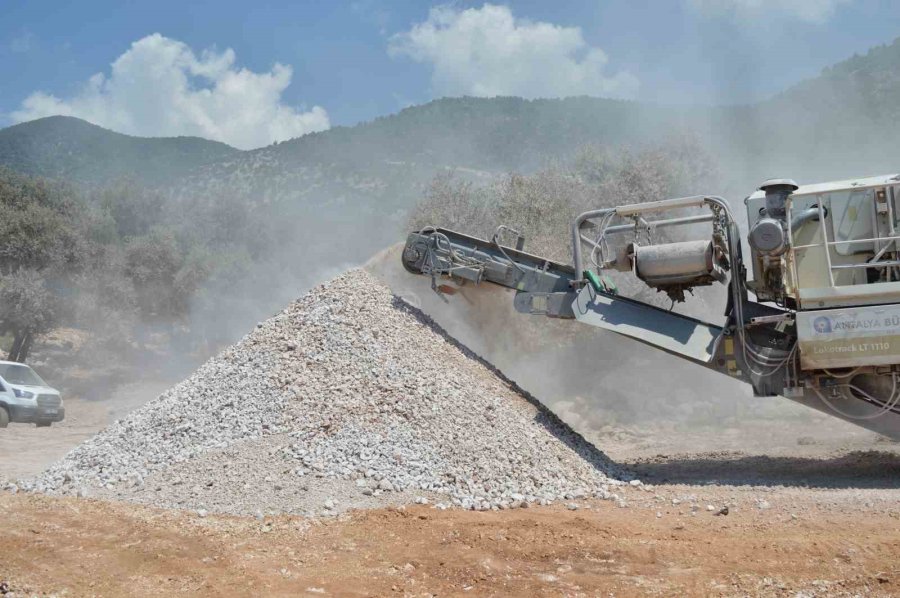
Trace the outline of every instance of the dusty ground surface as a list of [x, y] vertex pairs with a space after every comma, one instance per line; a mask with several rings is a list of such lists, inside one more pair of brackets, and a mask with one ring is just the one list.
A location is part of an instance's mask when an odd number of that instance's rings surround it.
[[60, 458], [73, 447], [94, 434], [108, 423], [110, 416], [110, 409], [106, 404], [74, 399], [66, 401], [67, 419], [48, 428], [38, 428], [31, 424], [10, 424], [8, 428], [0, 430], [0, 480], [24, 477], [36, 474]]
[[[441, 511], [424, 506], [353, 513], [338, 519], [202, 517], [190, 513], [157, 510], [119, 503], [0, 494], [0, 512], [4, 520], [0, 564], [3, 580], [16, 595], [53, 593], [67, 596], [378, 595], [626, 596], [630, 595], [805, 596], [896, 595], [900, 583], [900, 509], [894, 493], [881, 490], [786, 490], [766, 492], [750, 488], [668, 486], [628, 488], [623, 494], [629, 506], [622, 509], [610, 501], [580, 502], [576, 511], [561, 505], [491, 512]], [[705, 506], [730, 506], [728, 515], [716, 515]]]
[[65, 397], [66, 420], [47, 428], [38, 428], [32, 424], [10, 424], [8, 428], [0, 430], [0, 481], [29, 477], [37, 474], [62, 457], [70, 450], [105, 427], [110, 423], [160, 393], [171, 385], [171, 380], [122, 385], [113, 391], [103, 400], [97, 401], [85, 400], [78, 397]]
[[[510, 596], [539, 595], [889, 596], [900, 594], [900, 467], [897, 445], [866, 433], [803, 433], [788, 425], [762, 421], [745, 423], [745, 451], [728, 430], [611, 429], [594, 433], [596, 441], [646, 483], [619, 490], [626, 507], [611, 501], [577, 501], [577, 511], [565, 504], [495, 512], [444, 511], [425, 506], [352, 512], [337, 518], [200, 516], [194, 511], [162, 511], [129, 504], [0, 493], [0, 578], [17, 596], [54, 594], [62, 596], [251, 595], [487, 595]], [[102, 404], [84, 403], [85, 412], [49, 444], [58, 454], [109, 417]], [[6, 451], [13, 439], [3, 437], [0, 472], [25, 472], [40, 462]], [[9, 428], [21, 443], [46, 430]], [[46, 447], [36, 453], [46, 458], [52, 452]], [[704, 450], [682, 452], [686, 446]], [[728, 515], [715, 515], [728, 506]]]
[[651, 483], [814, 488], [883, 488], [897, 490], [896, 499], [900, 501], [900, 443], [834, 419], [807, 424], [795, 421], [786, 422], [760, 418], [731, 428], [693, 427], [652, 423], [642, 428], [634, 426], [580, 431], [615, 461], [623, 465], [641, 479]]
[[[0, 493], [0, 578], [16, 595], [51, 594], [72, 596], [177, 595], [601, 595], [840, 596], [900, 594], [900, 446], [836, 421], [812, 426], [761, 419], [733, 428], [688, 428], [659, 424], [584, 431], [589, 438], [646, 483], [621, 490], [624, 508], [611, 501], [577, 501], [577, 511], [564, 505], [482, 513], [411, 506], [401, 511], [385, 509], [317, 519], [298, 517], [201, 517], [193, 511], [161, 511], [129, 504]], [[125, 410], [130, 402], [139, 402], [148, 389], [134, 388], [115, 402], [69, 401], [70, 418], [64, 425], [47, 429], [15, 425], [0, 433], [0, 478], [34, 474]], [[714, 515], [727, 505], [728, 515]]]

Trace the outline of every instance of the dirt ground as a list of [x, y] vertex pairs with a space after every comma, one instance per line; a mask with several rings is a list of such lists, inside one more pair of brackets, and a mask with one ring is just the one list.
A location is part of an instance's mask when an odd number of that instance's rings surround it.
[[41, 471], [53, 462], [64, 456], [66, 452], [107, 425], [110, 420], [110, 410], [106, 404], [74, 399], [66, 401], [67, 416], [65, 420], [48, 428], [39, 428], [30, 424], [10, 424], [8, 428], [0, 430], [0, 481], [7, 479], [11, 480], [33, 475]]
[[[430, 596], [482, 595], [503, 596], [629, 596], [633, 595], [792, 596], [896, 595], [900, 581], [900, 509], [894, 493], [881, 490], [775, 491], [741, 488], [670, 486], [626, 488], [622, 493], [629, 506], [621, 508], [611, 501], [581, 501], [575, 511], [563, 505], [493, 512], [440, 511], [426, 506], [352, 513], [342, 518], [313, 521], [294, 517], [257, 519], [209, 516], [93, 501], [0, 493], [0, 512], [4, 518], [0, 571], [10, 591], [17, 595], [52, 594], [63, 596], [253, 595]], [[725, 503], [730, 506], [728, 515], [714, 515]]]
[[[354, 512], [337, 518], [199, 516], [193, 512], [158, 510], [130, 504], [0, 492], [0, 595], [117, 596], [185, 595], [552, 596], [710, 595], [715, 596], [900, 596], [900, 445], [836, 420], [821, 417], [806, 424], [769, 418], [750, 419], [732, 427], [694, 427], [656, 422], [642, 426], [579, 430], [643, 482], [620, 489], [620, 501], [583, 501], [499, 512], [443, 511], [427, 506]], [[85, 438], [167, 386], [162, 382], [123, 387], [107, 402], [67, 400], [68, 421], [48, 429], [16, 424], [0, 432], [0, 480], [33, 476]]]
[[70, 450], [105, 427], [110, 423], [159, 394], [171, 385], [173, 381], [156, 381], [123, 385], [112, 391], [104, 401], [94, 401], [73, 397], [65, 399], [66, 419], [48, 428], [38, 428], [31, 424], [10, 424], [8, 428], [0, 430], [0, 481], [24, 478], [38, 474], [51, 464], [61, 458]]
[[[0, 595], [5, 587], [15, 595], [104, 596], [198, 595], [520, 596], [539, 595], [889, 596], [900, 594], [900, 457], [897, 444], [851, 428], [818, 428], [807, 434], [790, 425], [762, 421], [745, 423], [743, 444], [727, 429], [670, 430], [658, 425], [638, 432], [622, 429], [595, 432], [593, 440], [644, 482], [620, 489], [621, 501], [578, 501], [574, 511], [566, 504], [496, 512], [442, 511], [426, 506], [376, 510], [317, 520], [283, 516], [263, 520], [150, 509], [130, 504], [0, 493]], [[35, 473], [122, 411], [106, 404], [70, 401], [71, 419], [57, 430], [14, 425], [0, 435], [0, 475], [11, 478]], [[722, 450], [684, 452], [685, 448]]]

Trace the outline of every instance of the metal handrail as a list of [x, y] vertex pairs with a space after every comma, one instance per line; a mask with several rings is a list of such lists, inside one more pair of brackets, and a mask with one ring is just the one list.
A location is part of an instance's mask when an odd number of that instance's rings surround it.
[[799, 300], [799, 272], [797, 266], [797, 259], [793, 242], [793, 221], [792, 210], [793, 208], [792, 199], [789, 195], [787, 202], [786, 209], [786, 219], [788, 231], [788, 249], [794, 289], [796, 291], [795, 295], [795, 299]]
[[[791, 256], [792, 269], [794, 274], [795, 284], [799, 285], [796, 251], [817, 248], [824, 249], [828, 269], [830, 286], [833, 288], [837, 286], [834, 279], [834, 270], [870, 268], [893, 267], [900, 265], [899, 261], [886, 262], [874, 261], [856, 264], [845, 264], [833, 265], [831, 258], [830, 247], [856, 243], [873, 243], [886, 242], [885, 246], [876, 255], [875, 260], [880, 258], [892, 244], [896, 246], [900, 239], [900, 235], [860, 239], [836, 240], [829, 241], [825, 221], [824, 206], [820, 197], [817, 202], [819, 213], [819, 225], [823, 240], [821, 242], [797, 246], [793, 245], [793, 231], [788, 217], [788, 235], [791, 242], [789, 249]], [[858, 286], [852, 284], [844, 286]]]
[[[840, 241], [828, 241], [824, 243], [824, 245], [837, 245], [855, 243], [875, 242], [882, 241], [900, 240], [900, 236], [892, 236], [888, 237], [881, 237], [862, 239], [855, 239]], [[799, 246], [796, 246], [795, 249], [805, 249], [823, 246], [822, 242], [817, 244], [811, 244]]]
[[819, 197], [817, 200], [817, 204], [819, 215], [820, 230], [821, 230], [826, 260], [828, 267], [828, 272], [830, 285], [832, 288], [836, 287], [833, 270], [833, 266], [829, 249], [827, 230], [825, 223], [826, 218], [825, 217], [824, 208], [822, 199]]
[[841, 264], [833, 266], [833, 269], [841, 270], [842, 269], [880, 268], [889, 267], [896, 267], [900, 266], [900, 260], [894, 260], [890, 261], [880, 261], [859, 263], [847, 264]]

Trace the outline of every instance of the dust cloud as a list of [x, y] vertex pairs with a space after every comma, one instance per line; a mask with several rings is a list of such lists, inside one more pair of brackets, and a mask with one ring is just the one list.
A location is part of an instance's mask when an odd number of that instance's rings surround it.
[[364, 267], [389, 285], [397, 295], [423, 310], [463, 344], [482, 356], [536, 397], [579, 432], [594, 441], [602, 441], [611, 435], [632, 434], [652, 450], [654, 432], [692, 437], [683, 450], [720, 450], [724, 430], [747, 429], [751, 424], [758, 427], [787, 426], [788, 443], [811, 433], [811, 428], [827, 423], [829, 433], [854, 434], [853, 427], [843, 422], [830, 423], [829, 418], [780, 397], [754, 398], [749, 386], [615, 334], [564, 320], [519, 314], [513, 307], [514, 291], [492, 285], [464, 286], [446, 303], [431, 290], [429, 277], [411, 275], [400, 264], [401, 245], [395, 245], [372, 258]]
[[[465, 289], [446, 306], [431, 292], [426, 279], [418, 279], [401, 270], [398, 259], [382, 252], [368, 265], [402, 295], [407, 294], [450, 332], [524, 386], [577, 427], [630, 426], [654, 421], [688, 428], [739, 426], [749, 418], [817, 424], [825, 418], [787, 401], [752, 398], [749, 387], [631, 341], [570, 323], [520, 315], [512, 309], [512, 293], [501, 289]], [[264, 200], [254, 208], [279, 225], [263, 234], [275, 241], [254, 261], [247, 275], [237, 280], [211, 281], [193, 302], [186, 321], [171, 324], [191, 329], [184, 342], [162, 348], [157, 359], [131, 364], [85, 390], [90, 396], [113, 398], [115, 386], [134, 376], [174, 381], [308, 289], [369, 258], [374, 252], [404, 238], [406, 216], [428, 183], [422, 183], [423, 167], [415, 180], [383, 179], [377, 192], [360, 187], [353, 196], [332, 197], [333, 189], [289, 191], [268, 206]], [[792, 177], [801, 184], [895, 171], [896, 138], [882, 132], [861, 89], [852, 87], [839, 69], [755, 104], [685, 106], [667, 113], [668, 125], [654, 128], [654, 136], [690, 134], [715, 159], [719, 176], [702, 181], [694, 191], [728, 197], [737, 218], [745, 223], [744, 199], [767, 177]], [[498, 158], [461, 134], [428, 140], [430, 151], [447, 164], [483, 159], [494, 167], [480, 181], [502, 176]], [[372, 168], [370, 150], [383, 141], [386, 148], [404, 144], [396, 136], [380, 138], [381, 130], [353, 154], [349, 169], [333, 179], [352, 178], [355, 160]], [[721, 293], [701, 290], [703, 310], [710, 304], [718, 318]], [[734, 97], [725, 78], [721, 97]], [[522, 171], [537, 168], [533, 162], [517, 167]], [[257, 201], [252, 192], [245, 192], [241, 199]], [[623, 151], [626, 146], [610, 145], [609, 152]], [[446, 167], [429, 166], [431, 175]]]

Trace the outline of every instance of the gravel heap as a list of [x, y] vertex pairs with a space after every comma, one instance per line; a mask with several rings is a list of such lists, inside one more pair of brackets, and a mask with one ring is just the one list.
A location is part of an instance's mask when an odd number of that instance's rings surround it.
[[425, 315], [393, 295], [389, 289], [363, 270], [351, 270], [298, 300], [197, 370], [192, 376], [77, 447], [36, 479], [23, 483], [26, 489], [55, 493], [124, 498], [153, 504], [232, 512], [308, 512], [316, 502], [329, 510], [376, 504], [378, 499], [401, 501], [433, 499], [475, 510], [591, 496], [609, 497], [615, 471], [607, 458], [523, 391], [446, 334]]

